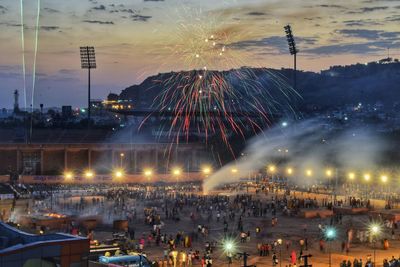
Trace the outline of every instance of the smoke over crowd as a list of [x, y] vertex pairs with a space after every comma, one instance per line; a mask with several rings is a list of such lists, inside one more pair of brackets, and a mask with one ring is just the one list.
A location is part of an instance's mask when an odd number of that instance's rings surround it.
[[[226, 183], [236, 182], [251, 175], [267, 168], [268, 164], [277, 164], [277, 168], [293, 168], [293, 180], [301, 184], [311, 183], [322, 176], [327, 167], [358, 171], [374, 171], [382, 159], [388, 147], [388, 142], [381, 137], [370, 128], [347, 128], [343, 130], [333, 129], [321, 120], [311, 119], [289, 124], [280, 124], [267, 130], [249, 141], [240, 158], [217, 171], [204, 182], [204, 191], [206, 192]], [[308, 176], [306, 170], [309, 170]], [[283, 171], [279, 172], [284, 175]]]

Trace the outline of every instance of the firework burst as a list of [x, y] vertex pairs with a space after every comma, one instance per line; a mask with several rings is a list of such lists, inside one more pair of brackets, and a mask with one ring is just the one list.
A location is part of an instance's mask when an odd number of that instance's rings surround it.
[[164, 45], [159, 54], [166, 58], [160, 58], [159, 62], [173, 62], [185, 71], [162, 74], [160, 79], [153, 83], [161, 89], [153, 104], [154, 108], [169, 115], [169, 136], [178, 143], [183, 135], [188, 141], [189, 135], [198, 134], [207, 140], [209, 136], [219, 136], [228, 147], [230, 136], [237, 135], [243, 137], [250, 131], [258, 133], [269, 123], [270, 115], [281, 110], [282, 106], [290, 109], [290, 99], [296, 94], [284, 80], [273, 72], [258, 66], [246, 67], [246, 61], [254, 62], [254, 56], [235, 48], [234, 44], [245, 39], [246, 32], [239, 22], [232, 19], [221, 18], [217, 15], [199, 10], [187, 9], [178, 13], [186, 16], [178, 18], [172, 44]]

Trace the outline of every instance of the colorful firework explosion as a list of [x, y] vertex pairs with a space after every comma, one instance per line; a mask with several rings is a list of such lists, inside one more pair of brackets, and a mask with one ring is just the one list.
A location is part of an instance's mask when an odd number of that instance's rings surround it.
[[291, 110], [290, 103], [291, 99], [298, 96], [285, 81], [285, 79], [266, 69], [259, 66], [245, 67], [246, 60], [253, 59], [254, 55], [250, 54], [246, 57], [243, 52], [236, 49], [233, 44], [246, 38], [242, 35], [246, 35], [239, 22], [232, 19], [220, 18], [216, 15], [198, 10], [186, 9], [177, 13], [186, 15], [177, 20], [177, 27], [174, 31], [174, 45], [165, 45], [163, 49], [168, 52], [160, 54], [169, 56], [168, 60], [160, 58], [159, 62], [175, 62], [181, 65], [185, 71], [163, 74], [160, 80], [154, 81], [155, 86], [162, 87], [153, 104], [154, 109], [170, 115], [169, 136], [177, 143], [183, 134], [187, 141], [190, 134], [195, 132], [206, 137], [218, 135], [229, 148], [229, 138], [233, 135], [245, 136], [246, 132], [251, 131], [255, 133], [260, 132], [269, 122], [270, 115], [281, 111], [284, 106], [286, 110]]

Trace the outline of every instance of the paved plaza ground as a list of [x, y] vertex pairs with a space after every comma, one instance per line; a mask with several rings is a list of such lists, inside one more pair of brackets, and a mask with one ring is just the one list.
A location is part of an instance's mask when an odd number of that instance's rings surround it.
[[[243, 216], [243, 232], [250, 231], [250, 239], [242, 243], [239, 236], [238, 226], [239, 210], [236, 211], [236, 216], [234, 220], [227, 218], [228, 228], [227, 235], [235, 240], [236, 253], [249, 253], [248, 264], [259, 266], [272, 266], [272, 251], [269, 256], [260, 256], [257, 248], [259, 244], [271, 243], [282, 238], [282, 245], [277, 247], [275, 251], [280, 263], [276, 266], [290, 266], [290, 256], [293, 250], [299, 257], [301, 239], [308, 241], [308, 248], [303, 251], [304, 255], [311, 254], [309, 261], [312, 266], [322, 267], [329, 266], [329, 246], [331, 253], [332, 266], [338, 266], [344, 260], [362, 259], [364, 265], [368, 256], [373, 256], [373, 244], [356, 241], [352, 242], [348, 252], [342, 250], [342, 244], [346, 239], [346, 231], [351, 228], [356, 231], [367, 229], [371, 219], [368, 214], [356, 215], [344, 215], [341, 223], [333, 224], [337, 230], [337, 235], [334, 241], [325, 242], [324, 250], [320, 252], [320, 240], [324, 237], [319, 226], [330, 226], [332, 217], [305, 218], [299, 215], [291, 216], [283, 214], [279, 208], [274, 216], [270, 210], [262, 216], [256, 217], [246, 212]], [[138, 243], [138, 239], [143, 236], [147, 237], [154, 227], [145, 223], [144, 208], [157, 207], [163, 223], [161, 233], [174, 238], [179, 231], [186, 235], [190, 235], [198, 230], [198, 225], [206, 225], [209, 230], [207, 238], [199, 233], [197, 239], [192, 240], [192, 251], [200, 250], [200, 257], [204, 255], [206, 242], [216, 242], [216, 247], [212, 254], [213, 266], [228, 266], [228, 261], [223, 246], [223, 241], [225, 236], [222, 216], [218, 222], [215, 211], [210, 219], [206, 212], [196, 212], [196, 207], [184, 206], [179, 213], [179, 220], [167, 219], [158, 202], [151, 199], [143, 200], [134, 200], [127, 198], [126, 207], [135, 208], [137, 213], [133, 220], [129, 223], [129, 227], [135, 231], [135, 238], [133, 243]], [[103, 218], [104, 224], [97, 227], [94, 231], [94, 238], [100, 242], [111, 239], [115, 231], [112, 226], [113, 220], [126, 219], [125, 214], [116, 212], [115, 199], [107, 200], [101, 196], [92, 194], [83, 197], [85, 204], [84, 209], [76, 214], [80, 217], [97, 216]], [[376, 266], [383, 266], [383, 259], [400, 258], [400, 230], [395, 229], [394, 239], [392, 239], [391, 229], [384, 227], [379, 240], [376, 244]], [[52, 207], [54, 212], [68, 214], [71, 205], [67, 207], [61, 203], [70, 203], [74, 206], [81, 201], [82, 194], [78, 193], [66, 198], [54, 195], [53, 199], [54, 203], [50, 204], [51, 198], [31, 204], [32, 211]], [[269, 203], [273, 197], [283, 197], [283, 191], [266, 194], [264, 192], [256, 194], [254, 188], [249, 191], [245, 190], [237, 191], [215, 191], [210, 195], [228, 195], [232, 199], [237, 195], [251, 195], [253, 200], [259, 200], [263, 203]], [[164, 250], [168, 248], [167, 244], [156, 245], [153, 241], [150, 245], [146, 242], [144, 252], [151, 261], [162, 261]], [[290, 195], [302, 199], [317, 199], [319, 206], [324, 199], [331, 199], [331, 195], [293, 191]], [[105, 209], [101, 212], [92, 203], [92, 198], [98, 198], [104, 201]], [[375, 210], [383, 210], [386, 201], [380, 200], [375, 200], [371, 202]], [[390, 243], [389, 250], [384, 250], [381, 241], [386, 237]], [[235, 257], [231, 266], [243, 266], [243, 260]], [[189, 248], [178, 246], [176, 250], [188, 252]], [[277, 217], [277, 224], [272, 226], [272, 218]], [[200, 261], [194, 261], [192, 265], [201, 266]], [[303, 262], [297, 261], [297, 266], [301, 266]], [[345, 200], [345, 196], [341, 196], [337, 199]], [[190, 218], [192, 213], [196, 213], [194, 218]], [[257, 226], [261, 231], [256, 233]], [[323, 206], [319, 210], [327, 210]]]

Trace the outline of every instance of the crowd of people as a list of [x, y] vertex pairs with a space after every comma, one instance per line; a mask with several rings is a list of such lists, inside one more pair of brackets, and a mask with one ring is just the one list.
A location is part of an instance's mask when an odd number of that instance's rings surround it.
[[[127, 220], [129, 226], [123, 231], [126, 238], [121, 247], [125, 253], [136, 251], [142, 253], [152, 253], [150, 257], [173, 266], [190, 266], [194, 264], [210, 267], [215, 263], [216, 254], [221, 261], [221, 253], [226, 261], [243, 260], [243, 251], [225, 251], [223, 245], [226, 240], [237, 240], [237, 246], [253, 252], [251, 256], [269, 257], [274, 265], [279, 262], [282, 248], [285, 253], [285, 266], [300, 266], [304, 253], [319, 243], [320, 253], [327, 253], [323, 232], [323, 228], [330, 224], [344, 227], [346, 234], [342, 236], [342, 252], [349, 253], [351, 242], [349, 235], [356, 239], [362, 231], [343, 224], [344, 214], [336, 213], [313, 230], [306, 225], [296, 227], [301, 229], [296, 236], [286, 235], [280, 242], [273, 228], [279, 226], [282, 216], [291, 216], [298, 215], [300, 210], [315, 209], [332, 209], [332, 205], [343, 205], [347, 204], [351, 207], [369, 206], [368, 202], [352, 197], [332, 203], [332, 199], [325, 196], [316, 198], [315, 193], [300, 192], [274, 185], [260, 186], [249, 192], [245, 191], [229, 194], [234, 188], [227, 188], [224, 194], [203, 195], [199, 184], [184, 183], [172, 185], [122, 185], [106, 186], [102, 185], [70, 186], [66, 185], [49, 188], [41, 186], [35, 195], [36, 199], [28, 209], [33, 213], [52, 208], [60, 213], [77, 216], [102, 215], [103, 224], [111, 224], [115, 220]], [[94, 240], [101, 237], [96, 233], [87, 229], [79, 229], [78, 233], [85, 235]], [[340, 266], [362, 266], [362, 260], [355, 260]], [[387, 266], [396, 266], [392, 258]], [[314, 234], [315, 230], [320, 230], [319, 234]], [[70, 227], [64, 231], [71, 231]], [[372, 242], [366, 239], [365, 243]]]

